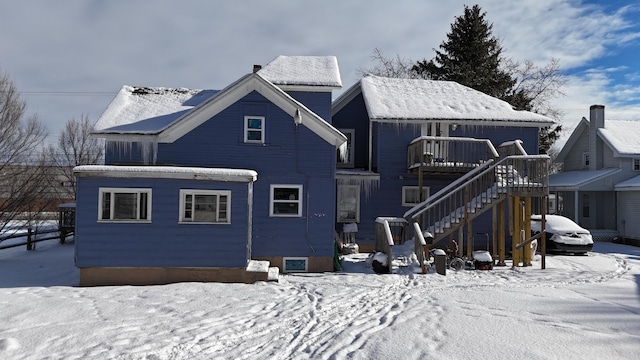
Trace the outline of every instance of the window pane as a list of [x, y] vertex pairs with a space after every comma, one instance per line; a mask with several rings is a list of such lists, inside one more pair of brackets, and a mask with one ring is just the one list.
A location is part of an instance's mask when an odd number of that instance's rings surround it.
[[147, 214], [148, 194], [146, 193], [140, 193], [139, 196], [139, 206], [140, 210], [139, 215], [139, 219], [144, 220], [148, 219]]
[[185, 220], [192, 220], [192, 195], [190, 194], [186, 194], [185, 197], [184, 217]]
[[274, 191], [274, 200], [298, 200], [299, 198], [299, 189], [295, 188], [275, 188]]
[[114, 193], [114, 219], [136, 219], [137, 207], [137, 193]]
[[406, 188], [405, 191], [405, 198], [406, 202], [411, 204], [415, 204], [419, 203], [418, 193], [419, 195], [418, 189], [410, 188]]
[[248, 130], [247, 133], [247, 140], [256, 141], [261, 141], [262, 139], [262, 135], [261, 131], [256, 131]]
[[217, 218], [216, 217], [217, 206], [216, 208], [217, 199], [217, 195], [194, 195], [195, 202], [194, 211], [194, 221], [203, 222], [216, 222]]
[[227, 196], [219, 196], [219, 205], [218, 218], [220, 222], [226, 222], [228, 221], [227, 214], [227, 202], [228, 204]]
[[102, 207], [102, 220], [106, 220], [110, 219], [111, 213], [110, 215], [111, 203], [111, 193], [109, 192], [104, 192], [103, 195], [102, 202], [103, 200]]
[[299, 205], [296, 203], [278, 202], [280, 203], [275, 203], [273, 204], [274, 210], [274, 214], [296, 214], [300, 213], [298, 211]]
[[262, 127], [262, 119], [247, 119], [247, 128], [250, 129], [261, 129]]

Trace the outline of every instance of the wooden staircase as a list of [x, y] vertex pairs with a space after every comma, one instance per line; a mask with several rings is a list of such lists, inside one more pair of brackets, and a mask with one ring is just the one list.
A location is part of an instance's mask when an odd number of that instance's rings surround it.
[[[476, 217], [500, 203], [506, 198], [512, 196], [535, 197], [548, 195], [548, 171], [550, 158], [546, 155], [511, 155], [495, 160], [491, 159], [479, 165], [440, 191], [431, 196], [405, 213], [404, 217], [409, 224], [417, 223], [424, 234], [428, 233], [433, 239], [433, 245], [470, 222]], [[416, 249], [420, 245], [416, 242]]]

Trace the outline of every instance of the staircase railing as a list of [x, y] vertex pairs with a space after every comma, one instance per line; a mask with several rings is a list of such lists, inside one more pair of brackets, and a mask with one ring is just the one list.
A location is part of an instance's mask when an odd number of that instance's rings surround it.
[[548, 193], [548, 173], [549, 157], [545, 155], [515, 155], [504, 158], [497, 162], [489, 162], [486, 166], [479, 167], [405, 213], [405, 217], [409, 223], [418, 222], [422, 230], [433, 235], [435, 244], [439, 241], [496, 204], [507, 196], [542, 196]]

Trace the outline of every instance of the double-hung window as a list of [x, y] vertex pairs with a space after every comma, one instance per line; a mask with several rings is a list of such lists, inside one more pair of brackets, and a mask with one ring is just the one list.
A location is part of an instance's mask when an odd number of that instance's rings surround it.
[[147, 188], [99, 188], [99, 213], [98, 215], [99, 221], [118, 221], [151, 222], [151, 189]]
[[230, 202], [231, 192], [223, 190], [190, 190], [184, 189], [180, 191], [180, 222], [187, 223], [217, 223], [226, 224], [230, 223]]
[[264, 135], [265, 121], [265, 117], [261, 116], [244, 116], [244, 143], [264, 143]]
[[634, 171], [640, 171], [640, 159], [635, 158], [631, 161], [633, 161], [633, 166], [632, 164], [633, 170]]
[[270, 190], [270, 216], [277, 217], [302, 217], [302, 185], [271, 185]]
[[359, 214], [360, 216], [360, 189], [359, 185], [338, 185], [337, 190], [337, 222], [342, 223], [352, 223], [360, 221]]

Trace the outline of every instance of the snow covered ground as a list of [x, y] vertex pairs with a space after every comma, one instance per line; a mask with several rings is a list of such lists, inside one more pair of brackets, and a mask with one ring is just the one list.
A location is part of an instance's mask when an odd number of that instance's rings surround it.
[[73, 243], [61, 245], [52, 241], [38, 244], [37, 251], [28, 252], [22, 247], [0, 251], [0, 359], [396, 359], [640, 359], [640, 248], [599, 242], [588, 256], [548, 256], [546, 270], [541, 270], [539, 259], [527, 268], [496, 268], [490, 271], [448, 271], [446, 276], [430, 273], [425, 275], [402, 271], [392, 275], [378, 275], [365, 265], [366, 254], [351, 255], [344, 260], [345, 271], [335, 273], [283, 275], [279, 283], [234, 284], [184, 283], [161, 286], [118, 286], [77, 288], [78, 273], [73, 264]]

